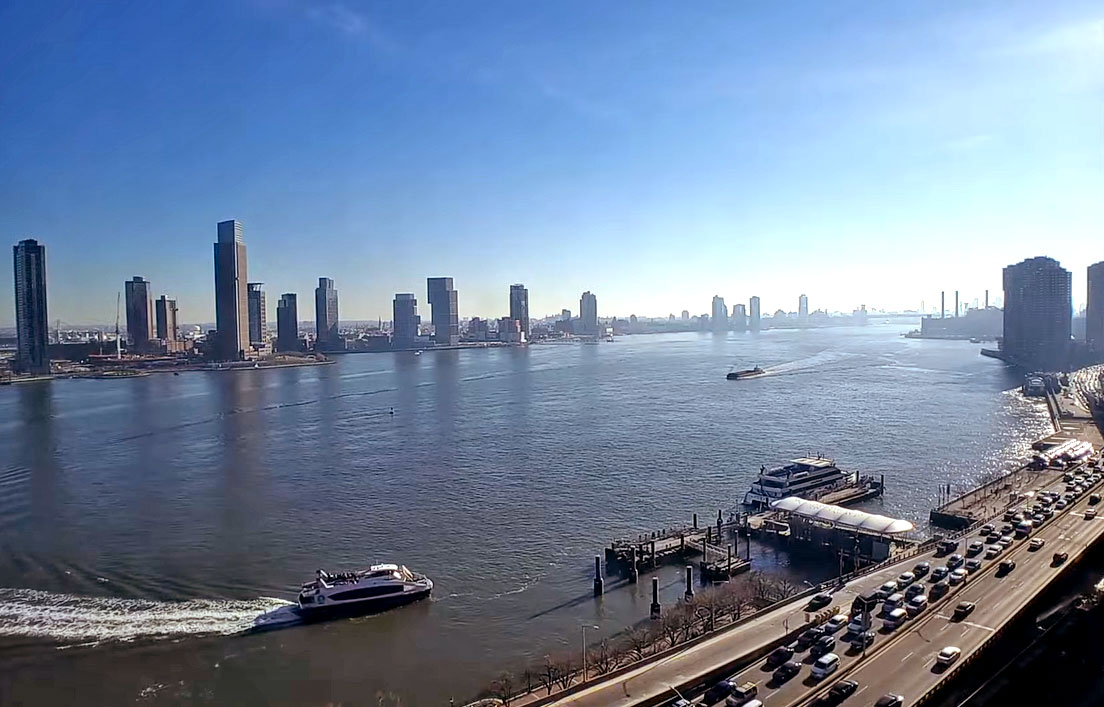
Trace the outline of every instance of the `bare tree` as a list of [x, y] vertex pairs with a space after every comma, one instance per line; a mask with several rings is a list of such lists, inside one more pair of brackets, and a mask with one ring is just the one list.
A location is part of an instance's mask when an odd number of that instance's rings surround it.
[[504, 672], [491, 683], [490, 692], [491, 696], [497, 698], [502, 701], [503, 705], [508, 706], [515, 695], [516, 687], [514, 681], [514, 676], [509, 672]]
[[562, 690], [566, 690], [571, 684], [576, 676], [579, 672], [579, 666], [573, 654], [569, 653], [565, 653], [556, 660], [558, 674], [557, 681]]
[[589, 651], [588, 656], [589, 663], [598, 675], [608, 673], [617, 667], [620, 657], [619, 653], [612, 643], [607, 639], [603, 639]]
[[526, 665], [522, 672], [522, 678], [525, 682], [526, 686], [526, 692], [532, 692], [534, 687], [534, 682], [537, 678], [537, 674], [531, 665]]
[[669, 647], [673, 647], [679, 642], [679, 638], [682, 632], [687, 619], [687, 616], [683, 606], [678, 606], [672, 608], [661, 616], [659, 627], [660, 632]]
[[554, 687], [559, 676], [559, 666], [549, 657], [546, 655], [538, 675], [541, 685], [547, 690], [546, 695], [551, 695]]
[[643, 659], [647, 655], [649, 650], [654, 642], [654, 638], [651, 630], [646, 626], [636, 626], [628, 629], [625, 634], [625, 642], [628, 653], [632, 659], [638, 661]]
[[403, 703], [401, 698], [393, 693], [387, 692], [377, 691], [375, 698], [377, 707], [403, 707]]

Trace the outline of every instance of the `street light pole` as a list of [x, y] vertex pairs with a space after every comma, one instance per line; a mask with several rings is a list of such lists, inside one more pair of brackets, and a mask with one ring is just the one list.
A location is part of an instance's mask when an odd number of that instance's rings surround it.
[[581, 632], [582, 666], [582, 678], [581, 682], [585, 682], [587, 678], [587, 662], [586, 649], [585, 632], [588, 627], [597, 630], [600, 628], [596, 625], [581, 625]]

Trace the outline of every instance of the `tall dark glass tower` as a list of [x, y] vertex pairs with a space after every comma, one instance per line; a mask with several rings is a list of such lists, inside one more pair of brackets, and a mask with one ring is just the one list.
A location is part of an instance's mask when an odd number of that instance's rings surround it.
[[297, 296], [293, 293], [286, 293], [281, 295], [277, 305], [277, 352], [299, 351], [297, 303]]
[[443, 345], [456, 345], [459, 341], [459, 326], [457, 293], [453, 285], [453, 278], [448, 277], [427, 278], [428, 301], [431, 308], [431, 320], [434, 327], [434, 342]]
[[1055, 370], [1066, 368], [1069, 359], [1072, 309], [1072, 286], [1071, 273], [1054, 260], [1046, 257], [1035, 257], [1004, 268], [1004, 330], [1002, 351], [1009, 360], [1028, 368]]
[[321, 349], [339, 348], [338, 317], [338, 295], [332, 279], [321, 277], [315, 293], [316, 346]]
[[527, 341], [530, 333], [529, 303], [528, 300], [528, 291], [523, 284], [515, 284], [510, 286], [509, 318], [520, 322], [521, 330], [524, 334]]
[[152, 294], [150, 288], [150, 283], [139, 276], [135, 276], [130, 280], [125, 282], [125, 297], [127, 336], [131, 349], [136, 352], [147, 352], [150, 348], [150, 341], [154, 336], [153, 323], [153, 317]]
[[242, 224], [234, 219], [217, 223], [217, 241], [214, 245], [216, 323], [217, 337], [212, 353], [218, 360], [240, 360], [249, 342], [249, 325], [247, 288], [248, 282], [246, 252]]
[[50, 373], [50, 362], [48, 350], [48, 325], [46, 281], [45, 247], [33, 239], [25, 239], [13, 247], [15, 298], [17, 341], [17, 352], [13, 368], [18, 372], [44, 374]]
[[420, 322], [420, 318], [417, 313], [417, 302], [413, 293], [397, 293], [393, 301], [393, 324], [392, 347], [398, 349], [412, 347], [418, 334], [418, 329]]

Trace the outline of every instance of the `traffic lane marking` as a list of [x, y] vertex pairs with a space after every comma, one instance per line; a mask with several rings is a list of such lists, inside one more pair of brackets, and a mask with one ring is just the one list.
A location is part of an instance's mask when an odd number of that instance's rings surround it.
[[[964, 621], [953, 622], [961, 625], [986, 630], [991, 632], [996, 629], [972, 622], [963, 620]], [[940, 614], [936, 614], [936, 617], [951, 621], [951, 617]], [[948, 624], [949, 627], [952, 624]]]

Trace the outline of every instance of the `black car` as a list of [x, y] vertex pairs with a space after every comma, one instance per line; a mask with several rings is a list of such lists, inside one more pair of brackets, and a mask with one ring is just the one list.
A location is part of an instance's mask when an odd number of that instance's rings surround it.
[[835, 637], [830, 635], [825, 635], [818, 639], [813, 645], [810, 650], [810, 655], [817, 657], [831, 652], [836, 648], [837, 642]]
[[730, 695], [735, 688], [735, 683], [729, 680], [724, 680], [707, 690], [703, 699], [706, 704], [714, 704], [720, 702]]
[[929, 562], [924, 561], [916, 564], [912, 571], [916, 578], [922, 577], [926, 575], [931, 571], [931, 567]]
[[1064, 552], [1056, 552], [1053, 556], [1053, 564], [1056, 566], [1061, 564], [1065, 562], [1068, 558], [1068, 553]]
[[900, 695], [889, 693], [879, 698], [875, 703], [875, 707], [901, 707], [904, 702], [904, 698]]
[[801, 663], [794, 661], [788, 661], [776, 669], [773, 674], [773, 679], [775, 683], [780, 684], [789, 680], [798, 675], [801, 669]]
[[1008, 574], [1015, 569], [1016, 565], [1015, 561], [1011, 560], [1005, 560], [1000, 563], [997, 574], [1001, 576]]
[[949, 590], [949, 584], [947, 580], [943, 580], [934, 584], [929, 591], [929, 599], [936, 599], [946, 594]]
[[931, 573], [930, 580], [932, 582], [937, 582], [945, 578], [949, 573], [949, 569], [944, 566], [938, 566], [933, 569]]
[[856, 692], [859, 686], [857, 682], [849, 679], [845, 679], [835, 683], [821, 699], [818, 704], [821, 707], [834, 707], [840, 704], [848, 697]]
[[829, 605], [832, 600], [832, 595], [827, 593], [820, 593], [813, 596], [808, 603], [807, 608], [808, 610], [813, 611]]
[[873, 631], [866, 631], [865, 633], [855, 634], [852, 638], [850, 642], [851, 647], [856, 651], [860, 651], [864, 648], [872, 645], [876, 637], [876, 633]]
[[798, 649], [803, 649], [809, 647], [826, 634], [826, 629], [822, 626], [817, 626], [807, 630], [798, 637], [796, 644]]
[[977, 606], [972, 602], [960, 602], [955, 608], [953, 614], [953, 620], [957, 621], [961, 621], [971, 613], [972, 613]]
[[793, 658], [795, 652], [793, 647], [788, 646], [783, 646], [774, 650], [767, 658], [766, 665], [769, 668], [774, 668], [780, 666]]
[[946, 565], [949, 571], [957, 568], [964, 563], [964, 557], [959, 554], [953, 554], [947, 558]]

